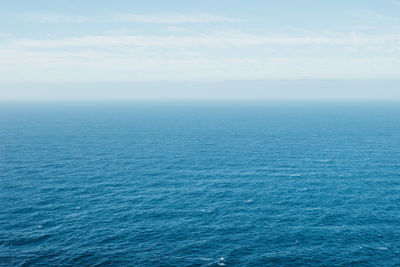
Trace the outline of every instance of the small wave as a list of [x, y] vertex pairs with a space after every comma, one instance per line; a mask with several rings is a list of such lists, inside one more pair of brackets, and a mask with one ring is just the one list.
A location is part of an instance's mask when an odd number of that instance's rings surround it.
[[386, 250], [389, 248], [385, 247], [376, 247], [376, 249], [381, 250]]
[[331, 162], [334, 160], [332, 159], [317, 159], [313, 161], [317, 162], [321, 162], [324, 163]]
[[308, 188], [299, 188], [298, 191], [308, 191], [310, 189]]

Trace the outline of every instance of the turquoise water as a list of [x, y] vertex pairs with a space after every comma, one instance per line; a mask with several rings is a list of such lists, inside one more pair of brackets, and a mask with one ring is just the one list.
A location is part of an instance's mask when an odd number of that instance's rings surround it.
[[400, 103], [216, 103], [148, 103], [0, 103], [0, 266], [52, 266], [56, 265], [73, 266], [287, 266], [299, 265], [326, 266], [354, 265], [389, 266], [400, 264]]

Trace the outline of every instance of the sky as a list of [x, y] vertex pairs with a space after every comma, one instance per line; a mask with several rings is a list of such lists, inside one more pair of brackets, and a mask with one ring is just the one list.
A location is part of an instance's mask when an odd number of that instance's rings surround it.
[[0, 99], [82, 99], [189, 98], [379, 98], [400, 99], [400, 0], [338, 0], [332, 1], [310, 0], [246, 0], [158, 1], [54, 0], [2, 0], [0, 11]]

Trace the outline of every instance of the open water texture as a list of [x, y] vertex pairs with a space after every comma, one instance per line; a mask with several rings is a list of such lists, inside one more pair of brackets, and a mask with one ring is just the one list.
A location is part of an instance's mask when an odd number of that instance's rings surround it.
[[320, 266], [400, 266], [400, 103], [236, 103], [232, 102], [141, 103], [0, 103], [0, 266], [290, 266], [297, 265]]

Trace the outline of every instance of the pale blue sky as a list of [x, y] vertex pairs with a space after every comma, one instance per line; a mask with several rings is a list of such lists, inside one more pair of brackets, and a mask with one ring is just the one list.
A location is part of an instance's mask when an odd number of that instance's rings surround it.
[[[319, 0], [241, 1], [226, 0], [178, 1], [89, 1], [57, 0], [15, 1], [3, 0], [0, 9], [0, 99], [24, 98], [47, 96], [79, 98], [76, 88], [84, 92], [86, 86], [103, 82], [111, 86], [101, 89], [112, 96], [113, 83], [132, 84], [132, 88], [116, 94], [116, 98], [134, 98], [143, 95], [138, 87], [149, 82], [153, 88], [157, 83], [159, 88], [153, 90], [154, 97], [165, 94], [176, 82], [209, 84], [235, 80], [248, 81], [266, 81], [266, 90], [259, 94], [268, 99], [271, 80], [289, 80], [295, 90], [297, 80], [366, 81], [400, 80], [400, 0], [323, 1]], [[381, 96], [381, 90], [390, 90], [389, 98], [400, 96], [393, 88], [398, 88], [399, 82], [384, 83], [376, 89], [376, 98]], [[187, 97], [199, 95], [199, 86], [189, 86], [183, 94]], [[45, 83], [51, 93], [27, 88], [29, 83], [36, 85]], [[247, 88], [243, 88], [239, 97], [245, 97]], [[305, 82], [298, 82], [300, 92]], [[224, 90], [227, 98], [230, 90]], [[337, 97], [345, 96], [337, 92]]]

